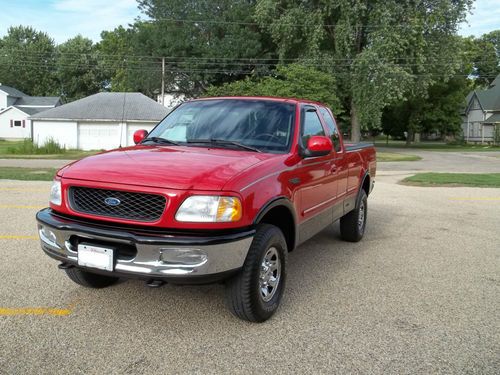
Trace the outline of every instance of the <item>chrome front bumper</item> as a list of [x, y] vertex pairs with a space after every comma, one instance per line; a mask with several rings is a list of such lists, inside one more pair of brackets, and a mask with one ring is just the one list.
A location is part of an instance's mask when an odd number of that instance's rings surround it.
[[[83, 222], [59, 215], [47, 208], [37, 213], [38, 229], [42, 248], [46, 254], [70, 266], [78, 266], [78, 251], [77, 243], [90, 242], [95, 245], [110, 246], [117, 249], [114, 261], [114, 271], [107, 271], [95, 270], [101, 273], [114, 274], [125, 276], [154, 279], [171, 278], [187, 278], [223, 274], [237, 270], [242, 267], [245, 260], [255, 232], [251, 229], [212, 236], [186, 236], [177, 234], [142, 232], [140, 228], [130, 229]], [[120, 248], [127, 248], [126, 252], [121, 252]]]

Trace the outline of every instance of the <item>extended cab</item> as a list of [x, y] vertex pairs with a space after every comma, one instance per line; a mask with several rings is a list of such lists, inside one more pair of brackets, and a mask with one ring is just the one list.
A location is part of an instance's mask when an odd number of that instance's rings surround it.
[[149, 286], [159, 286], [165, 282], [190, 283], [225, 282], [228, 308], [238, 317], [255, 322], [267, 320], [278, 307], [284, 291], [287, 272], [287, 253], [340, 218], [341, 237], [348, 241], [358, 241], [364, 236], [367, 214], [367, 198], [373, 188], [376, 166], [375, 149], [369, 144], [344, 144], [331, 111], [323, 104], [302, 100], [253, 97], [228, 97], [194, 100], [180, 105], [149, 133], [141, 129], [133, 135], [137, 146], [118, 149], [82, 159], [59, 170], [51, 188], [50, 207], [37, 212], [38, 229], [43, 251], [58, 261], [71, 280], [86, 287], [100, 288], [112, 285], [120, 278], [140, 278], [146, 280]]

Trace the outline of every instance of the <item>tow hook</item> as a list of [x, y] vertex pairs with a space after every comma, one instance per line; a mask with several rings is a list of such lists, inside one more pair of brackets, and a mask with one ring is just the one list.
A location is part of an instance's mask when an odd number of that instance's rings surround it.
[[74, 266], [68, 263], [62, 263], [58, 265], [58, 268], [64, 270], [72, 268], [74, 268]]
[[151, 279], [146, 282], [146, 285], [151, 288], [158, 288], [164, 285], [165, 283], [165, 282], [161, 280], [157, 280]]

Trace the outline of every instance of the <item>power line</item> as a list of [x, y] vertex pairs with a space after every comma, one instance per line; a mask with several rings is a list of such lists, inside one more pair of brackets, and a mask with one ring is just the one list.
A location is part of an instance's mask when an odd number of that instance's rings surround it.
[[[192, 56], [157, 56], [145, 55], [123, 54], [84, 53], [72, 52], [59, 52], [61, 51], [48, 52], [28, 51], [20, 49], [16, 50], [10, 49], [5, 51], [13, 53], [24, 53], [41, 56], [53, 57], [57, 56], [80, 57], [89, 57], [103, 59], [107, 59], [111, 57], [118, 57], [122, 59], [132, 60], [153, 59], [160, 62], [162, 58], [169, 60], [207, 61], [205, 60], [228, 61], [226, 60], [240, 61], [247, 61], [251, 62], [256, 61], [269, 61], [282, 62], [286, 61], [290, 62], [295, 61], [299, 62], [306, 61], [316, 61], [320, 59], [331, 61], [342, 61], [351, 62], [354, 58], [317, 57], [319, 58], [261, 58], [257, 57], [239, 58], [216, 56], [212, 57]], [[377, 58], [374, 60], [384, 61], [403, 60], [407, 61], [416, 60], [421, 60], [421, 57], [387, 57], [385, 58]], [[432, 60], [439, 61], [449, 59], [449, 57], [441, 57]], [[496, 62], [496, 60], [485, 60], [483, 61]], [[475, 62], [480, 62], [484, 60], [478, 60]]]
[[[215, 68], [200, 69], [192, 68], [171, 68], [166, 68], [167, 73], [193, 73], [216, 74], [245, 75], [253, 75], [257, 73], [253, 70], [251, 71], [219, 69]], [[471, 74], [460, 74], [444, 75], [440, 73], [414, 73], [402, 71], [401, 73], [375, 73], [379, 76], [387, 76], [398, 77], [405, 73], [413, 77], [439, 77], [443, 76], [450, 77], [467, 77]], [[29, 62], [25, 61], [20, 63], [11, 63], [17, 67], [36, 67], [49, 69], [50, 68], [56, 68], [53, 66], [51, 67], [46, 64], [34, 62]], [[154, 68], [132, 67], [125, 68], [132, 71], [153, 72], [161, 73], [161, 67]], [[336, 76], [342, 77], [370, 76], [370, 74], [351, 72], [347, 73], [335, 73]], [[265, 74], [260, 72], [259, 76], [276, 76], [276, 73], [269, 72]], [[481, 76], [485, 78], [494, 78], [497, 76]], [[65, 67], [75, 67], [70, 65]], [[108, 67], [108, 69], [113, 69], [112, 67]]]
[[[414, 28], [418, 26], [424, 29], [431, 27], [439, 27], [442, 25], [431, 25], [424, 23], [416, 26], [406, 22], [399, 22], [385, 25], [377, 24], [354, 24], [350, 25], [345, 23], [315, 24], [311, 25], [310, 23], [296, 23], [284, 22], [279, 24], [280, 26], [293, 27], [305, 27], [318, 26], [327, 28], [331, 28], [339, 26], [352, 28], [353, 29], [364, 29], [373, 30], [391, 28], [397, 27], [402, 28]], [[153, 20], [140, 20], [138, 21], [149, 23], [160, 22], [187, 23], [196, 25], [199, 24], [233, 25], [248, 26], [257, 26], [261, 28], [272, 25], [266, 21], [265, 23], [242, 21], [211, 20], [201, 20], [170, 18], [156, 18]]]

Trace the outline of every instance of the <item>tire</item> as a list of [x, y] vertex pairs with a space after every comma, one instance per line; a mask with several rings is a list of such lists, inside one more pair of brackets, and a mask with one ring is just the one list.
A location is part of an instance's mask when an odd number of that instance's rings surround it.
[[68, 277], [74, 282], [82, 286], [89, 288], [104, 288], [113, 285], [120, 279], [116, 277], [106, 276], [89, 272], [85, 270], [78, 268], [74, 267], [65, 270]]
[[278, 227], [268, 224], [261, 224], [258, 228], [241, 271], [235, 276], [226, 282], [226, 304], [229, 310], [238, 318], [252, 322], [262, 322], [270, 318], [278, 309], [285, 287], [287, 264], [287, 245], [283, 234]]
[[363, 237], [365, 231], [367, 218], [368, 209], [367, 200], [367, 195], [365, 191], [361, 190], [359, 198], [355, 209], [343, 216], [340, 220], [340, 228], [341, 238], [345, 241], [352, 242], [356, 242], [360, 241]]

